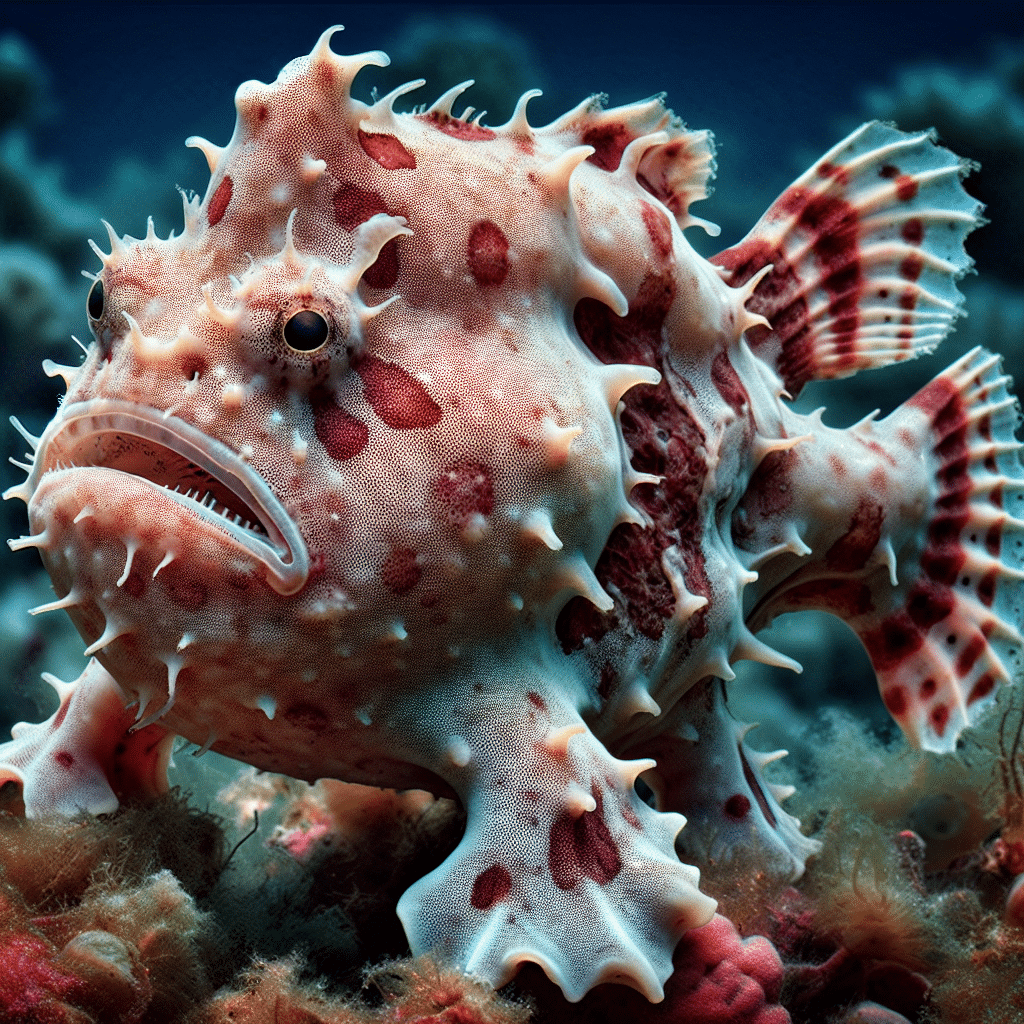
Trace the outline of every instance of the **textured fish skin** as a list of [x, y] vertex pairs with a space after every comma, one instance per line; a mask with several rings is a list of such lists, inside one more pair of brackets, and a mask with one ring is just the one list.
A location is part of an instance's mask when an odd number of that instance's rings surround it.
[[[968, 166], [923, 135], [871, 123], [844, 140], [787, 190], [739, 245], [705, 261], [682, 232], [705, 223], [689, 213], [714, 171], [710, 134], [686, 130], [658, 99], [607, 111], [593, 98], [541, 129], [527, 123], [525, 95], [507, 124], [494, 129], [451, 111], [461, 86], [412, 115], [393, 111], [406, 86], [368, 106], [349, 94], [359, 68], [388, 62], [382, 53], [337, 57], [328, 33], [272, 83], [240, 86], [236, 132], [225, 148], [192, 138], [211, 166], [206, 196], [185, 199], [182, 234], [111, 239], [87, 304], [94, 340], [81, 367], [43, 366], [67, 381], [67, 397], [34, 449], [27, 480], [7, 493], [27, 502], [30, 532], [11, 546], [38, 548], [59, 598], [41, 610], [67, 609], [94, 658], [47, 723], [20, 726], [0, 751], [0, 778], [19, 781], [28, 815], [112, 811], [124, 797], [161, 793], [174, 736], [307, 781], [323, 777], [458, 796], [469, 816], [457, 851], [404, 895], [398, 909], [414, 952], [431, 950], [498, 986], [534, 961], [573, 999], [609, 980], [661, 999], [677, 938], [715, 912], [682, 850], [718, 858], [753, 844], [772, 868], [795, 877], [818, 846], [780, 806], [791, 790], [767, 782], [761, 769], [776, 756], [751, 751], [725, 705], [725, 686], [740, 658], [799, 668], [753, 635], [778, 612], [818, 607], [847, 619], [867, 646], [888, 709], [914, 743], [947, 752], [1019, 667], [1022, 477], [1014, 432], [1019, 414], [994, 356], [971, 352], [888, 417], [837, 430], [787, 404], [804, 384], [906, 359], [939, 343], [959, 311], [964, 238], [980, 214], [959, 183]], [[634, 788], [640, 774], [657, 799], [652, 808]]]

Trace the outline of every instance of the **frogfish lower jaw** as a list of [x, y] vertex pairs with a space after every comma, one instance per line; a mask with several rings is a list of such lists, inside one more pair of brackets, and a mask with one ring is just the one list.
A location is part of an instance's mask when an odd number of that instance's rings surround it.
[[[70, 487], [67, 500], [73, 501], [75, 480], [85, 481], [100, 474], [111, 478], [103, 486], [144, 490], [145, 506], [153, 520], [147, 533], [165, 533], [169, 552], [183, 555], [182, 545], [193, 532], [215, 530], [229, 544], [255, 559], [264, 569], [269, 584], [284, 597], [302, 589], [309, 574], [309, 554], [302, 534], [276, 495], [258, 472], [230, 448], [177, 417], [169, 417], [155, 409], [123, 401], [96, 399], [69, 405], [43, 435], [31, 475], [24, 485], [30, 498], [30, 518], [38, 503], [34, 498], [37, 489], [49, 490], [61, 474], [63, 487]], [[87, 506], [71, 509], [59, 499], [49, 507], [75, 523], [98, 513]], [[143, 541], [129, 530], [122, 539], [129, 550]]]

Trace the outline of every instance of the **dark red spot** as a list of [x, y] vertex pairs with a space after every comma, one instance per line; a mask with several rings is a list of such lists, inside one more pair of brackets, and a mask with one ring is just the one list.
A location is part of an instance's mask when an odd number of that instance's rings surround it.
[[916, 281], [920, 275], [924, 267], [924, 262], [923, 257], [918, 254], [913, 254], [905, 257], [901, 262], [899, 268], [900, 276], [909, 281]]
[[979, 581], [978, 588], [979, 599], [985, 607], [991, 607], [994, 601], [998, 575], [996, 570], [992, 570]]
[[725, 801], [724, 810], [727, 817], [738, 821], [743, 819], [749, 812], [751, 805], [750, 801], [744, 794], [735, 794]]
[[885, 179], [893, 179], [899, 176], [900, 170], [893, 165], [887, 164], [881, 167], [879, 171], [879, 176]]
[[861, 498], [857, 509], [852, 517], [846, 534], [834, 543], [826, 554], [825, 561], [828, 568], [841, 572], [853, 572], [863, 568], [878, 544], [885, 515], [884, 511], [880, 504], [867, 498]]
[[720, 394], [735, 412], [742, 413], [749, 403], [748, 393], [742, 383], [726, 352], [722, 350], [714, 358], [711, 371], [712, 381]]
[[642, 218], [654, 247], [655, 253], [658, 259], [663, 261], [668, 259], [673, 250], [672, 231], [665, 213], [656, 210], [648, 203], [641, 201], [640, 205]]
[[927, 701], [937, 692], [937, 684], [935, 679], [929, 677], [920, 684], [920, 697], [922, 701]]
[[394, 238], [387, 242], [381, 249], [375, 262], [363, 273], [362, 281], [371, 287], [378, 289], [385, 289], [393, 287], [397, 281], [400, 269], [398, 249], [398, 239]]
[[211, 198], [208, 206], [207, 215], [209, 226], [215, 226], [222, 218], [232, 197], [233, 183], [230, 176], [225, 175]]
[[444, 505], [449, 521], [459, 529], [465, 527], [476, 516], [489, 516], [494, 509], [494, 492], [491, 471], [483, 464], [469, 460], [463, 460], [449, 467], [433, 479], [431, 486], [435, 497]]
[[378, 214], [389, 212], [382, 197], [376, 192], [362, 188], [352, 183], [345, 182], [338, 186], [333, 197], [334, 217], [339, 226], [351, 233], [361, 224]]
[[69, 752], [63, 751], [58, 751], [54, 756], [57, 763], [66, 770], [70, 770], [74, 764], [75, 760], [73, 756]]
[[431, 397], [422, 383], [401, 367], [373, 356], [365, 356], [355, 363], [354, 368], [362, 379], [367, 400], [379, 418], [388, 426], [394, 429], [424, 429], [436, 425], [442, 418], [442, 409]]
[[183, 357], [181, 367], [182, 376], [187, 380], [192, 380], [197, 377], [201, 377], [208, 371], [208, 364], [206, 360], [203, 356], [196, 354], [191, 354]]
[[877, 628], [867, 631], [861, 636], [874, 667], [879, 671], [886, 671], [895, 667], [919, 650], [923, 644], [924, 637], [921, 631], [914, 623], [907, 612], [902, 611], [885, 618]]
[[138, 568], [134, 568], [122, 585], [122, 590], [127, 593], [132, 597], [137, 599], [142, 597], [146, 591], [149, 579], [145, 573], [140, 572]]
[[908, 405], [919, 408], [934, 420], [941, 411], [959, 397], [956, 387], [947, 378], [939, 377], [931, 382], [923, 388], [908, 401]]
[[908, 202], [913, 199], [917, 195], [919, 188], [918, 182], [909, 175], [901, 174], [896, 178], [896, 189], [898, 198], [904, 202]]
[[831, 611], [846, 621], [867, 614], [874, 610], [870, 588], [866, 584], [845, 579], [824, 579], [810, 581], [800, 584], [785, 592], [784, 599], [787, 607], [804, 607]]
[[422, 575], [422, 570], [418, 562], [417, 551], [407, 547], [393, 549], [385, 560], [381, 570], [381, 577], [386, 588], [393, 593], [400, 596], [408, 592], [416, 586]]
[[547, 707], [546, 703], [540, 695], [533, 691], [528, 691], [527, 697], [531, 704], [539, 710], [543, 712], [547, 712]]
[[471, 905], [479, 910], [485, 911], [506, 898], [512, 890], [512, 880], [509, 872], [503, 865], [494, 864], [478, 875], [474, 881], [471, 894]]
[[313, 401], [315, 433], [330, 457], [341, 462], [354, 457], [362, 451], [367, 443], [369, 434], [368, 427], [361, 421], [337, 405], [331, 397], [326, 394]]
[[989, 554], [995, 557], [999, 556], [1001, 548], [1002, 523], [994, 523], [987, 529], [985, 539], [985, 547]]
[[481, 287], [500, 285], [506, 278], [509, 268], [508, 252], [509, 244], [504, 234], [498, 225], [489, 220], [482, 220], [475, 223], [469, 233], [467, 247], [467, 265], [473, 277]]
[[581, 140], [582, 144], [594, 147], [595, 151], [587, 160], [605, 171], [614, 172], [619, 166], [624, 149], [633, 140], [633, 136], [624, 124], [612, 123], [593, 127], [584, 134]]
[[312, 704], [300, 702], [291, 705], [282, 712], [282, 717], [295, 726], [300, 729], [313, 732], [323, 732], [330, 724], [330, 718], [324, 710]]
[[849, 174], [846, 168], [826, 161], [821, 163], [817, 169], [819, 176], [836, 180], [839, 184], [846, 185], [849, 181]]
[[466, 141], [485, 141], [495, 138], [496, 134], [493, 130], [478, 124], [438, 113], [421, 115], [419, 119], [431, 124], [438, 130], [449, 136]]
[[162, 570], [158, 578], [170, 599], [180, 607], [193, 611], [197, 611], [206, 605], [208, 598], [207, 588], [203, 582], [191, 575], [188, 569], [182, 568], [177, 560]]
[[908, 709], [908, 697], [906, 689], [902, 686], [893, 686], [883, 694], [884, 703], [891, 714], [898, 719], [904, 716]]
[[415, 158], [395, 136], [387, 134], [369, 134], [359, 130], [359, 141], [363, 151], [381, 166], [388, 170], [403, 169], [413, 169], [417, 166]]
[[621, 860], [616, 844], [602, 816], [600, 805], [596, 811], [583, 813], [576, 818], [564, 811], [553, 824], [550, 832], [549, 867], [554, 882], [561, 889], [570, 890], [586, 876], [602, 886], [615, 878], [621, 870]]
[[934, 707], [931, 711], [929, 717], [932, 726], [935, 732], [939, 737], [943, 736], [946, 727], [948, 723], [950, 713], [947, 705], [941, 704]]
[[958, 676], [962, 678], [967, 676], [987, 646], [987, 642], [984, 636], [979, 633], [974, 635], [961, 651], [956, 661], [955, 668]]
[[993, 691], [995, 685], [995, 679], [992, 674], [988, 673], [980, 677], [973, 687], [967, 699], [968, 704], [983, 698]]
[[[948, 586], [925, 579], [917, 582], [909, 593], [906, 606], [909, 619], [923, 632], [947, 618], [954, 611], [955, 601]], [[959, 567], [953, 577], [959, 572]]]
[[916, 307], [917, 293], [914, 289], [906, 289], [900, 294], [899, 301], [900, 308], [907, 310], [912, 310]]
[[919, 244], [923, 239], [924, 234], [922, 221], [918, 218], [910, 218], [904, 222], [901, 228], [901, 235], [904, 240], [910, 244]]

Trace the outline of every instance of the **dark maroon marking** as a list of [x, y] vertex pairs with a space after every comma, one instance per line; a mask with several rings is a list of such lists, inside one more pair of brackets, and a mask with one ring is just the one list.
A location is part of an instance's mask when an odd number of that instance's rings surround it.
[[924, 642], [924, 636], [905, 610], [884, 618], [878, 627], [865, 631], [861, 636], [874, 667], [879, 671], [887, 671], [897, 666], [920, 649]]
[[904, 240], [910, 244], [920, 244], [923, 239], [924, 231], [922, 221], [918, 218], [910, 218], [904, 222], [901, 228], [901, 235]]
[[724, 350], [716, 354], [712, 362], [711, 375], [712, 381], [722, 397], [734, 411], [740, 414], [749, 406], [749, 396], [727, 354]]
[[322, 399], [313, 403], [315, 433], [330, 457], [338, 461], [344, 461], [358, 455], [365, 447], [368, 441], [369, 431], [365, 423], [338, 406], [330, 396], [324, 395]]
[[901, 172], [898, 168], [890, 164], [886, 164], [881, 167], [879, 171], [879, 176], [885, 179], [893, 179], [899, 176]]
[[207, 214], [208, 222], [211, 227], [217, 224], [222, 218], [231, 200], [233, 189], [233, 183], [230, 176], [226, 175], [223, 179], [212, 196], [208, 206]]
[[615, 842], [602, 816], [601, 805], [595, 811], [583, 813], [576, 818], [564, 811], [551, 826], [548, 863], [553, 880], [560, 889], [570, 890], [586, 876], [602, 886], [613, 880], [621, 870], [621, 859]]
[[955, 671], [960, 678], [966, 677], [979, 659], [987, 646], [987, 639], [979, 633], [974, 635], [961, 651], [955, 663]]
[[937, 692], [937, 681], [933, 678], [929, 677], [921, 683], [919, 691], [921, 701], [928, 701]]
[[394, 429], [425, 429], [436, 425], [442, 418], [442, 409], [431, 397], [422, 383], [400, 366], [370, 355], [360, 358], [353, 367], [362, 379], [367, 400], [379, 418], [388, 426]]
[[604, 171], [614, 172], [620, 165], [622, 154], [629, 143], [633, 141], [634, 136], [623, 123], [610, 123], [590, 128], [581, 139], [582, 144], [594, 147], [595, 152], [586, 159]]
[[989, 493], [989, 501], [996, 509], [1002, 509], [1003, 505], [1003, 493], [1001, 487], [998, 486]]
[[127, 593], [133, 598], [138, 599], [144, 595], [151, 577], [148, 577], [146, 573], [140, 571], [138, 567], [133, 567], [132, 571], [122, 585], [122, 590]]
[[509, 263], [508, 254], [509, 244], [506, 237], [499, 226], [490, 220], [482, 220], [475, 223], [469, 233], [466, 252], [467, 265], [473, 277], [479, 286], [496, 286], [503, 283], [509, 271]]
[[744, 794], [734, 794], [725, 801], [724, 807], [724, 811], [727, 817], [737, 821], [741, 820], [748, 814], [751, 807], [750, 801]]
[[908, 709], [908, 696], [905, 687], [899, 685], [892, 687], [883, 694], [883, 700], [891, 715], [896, 718], [900, 718], [904, 716]]
[[183, 357], [181, 364], [181, 371], [184, 378], [188, 380], [193, 380], [197, 376], [202, 377], [208, 372], [208, 362], [203, 356], [193, 353]]
[[371, 287], [378, 289], [387, 289], [393, 287], [397, 281], [400, 269], [398, 246], [399, 239], [395, 238], [387, 242], [380, 251], [376, 260], [363, 274], [361, 280]]
[[666, 261], [673, 251], [672, 231], [665, 214], [657, 211], [649, 204], [644, 201], [640, 201], [641, 215], [645, 226], [651, 239], [657, 258], [662, 261]]
[[333, 209], [336, 223], [346, 231], [352, 232], [361, 224], [378, 214], [390, 213], [383, 199], [378, 193], [349, 182], [344, 182], [338, 186], [333, 195]]
[[478, 875], [474, 881], [471, 894], [471, 905], [479, 910], [485, 911], [507, 898], [512, 888], [512, 880], [509, 872], [502, 864], [494, 864]]
[[941, 704], [934, 707], [931, 711], [929, 716], [930, 722], [936, 734], [942, 738], [949, 720], [950, 713], [948, 705]]
[[757, 520], [767, 520], [784, 514], [792, 504], [794, 492], [790, 482], [794, 468], [799, 458], [795, 449], [770, 451], [760, 462], [752, 475], [741, 505]]
[[985, 541], [985, 548], [990, 555], [997, 557], [1000, 555], [1001, 547], [1002, 523], [992, 523], [986, 532]]
[[[955, 607], [955, 600], [948, 584], [940, 584], [926, 578], [917, 582], [908, 595], [906, 608], [909, 618], [923, 634], [950, 615]], [[959, 568], [954, 575], [954, 581], [959, 572]]]
[[767, 823], [773, 828], [777, 828], [777, 820], [765, 794], [744, 753], [742, 745], [739, 745], [737, 749], [745, 780], [757, 803]]
[[446, 508], [447, 517], [452, 524], [460, 529], [466, 526], [476, 515], [489, 516], [494, 508], [494, 488], [491, 470], [481, 463], [470, 460], [461, 460], [446, 469], [431, 481], [431, 488], [434, 495]]
[[841, 185], [845, 185], [849, 183], [849, 174], [846, 168], [826, 161], [820, 164], [817, 169], [819, 176], [826, 178], [831, 178]]
[[58, 751], [54, 756], [54, 757], [58, 764], [66, 770], [70, 770], [75, 762], [74, 756], [65, 751]]
[[204, 583], [192, 575], [187, 568], [176, 567], [177, 561], [167, 566], [159, 575], [158, 580], [170, 599], [180, 607], [196, 612], [207, 604], [208, 592]]
[[979, 581], [977, 589], [979, 599], [985, 607], [991, 607], [994, 602], [998, 577], [998, 573], [996, 569], [991, 570]]
[[[605, 614], [584, 598], [572, 598], [562, 610], [556, 624], [557, 635], [566, 653], [582, 648], [585, 638], [600, 639], [625, 615], [642, 635], [658, 640], [675, 606], [674, 594], [660, 564], [664, 550], [675, 544], [681, 551], [687, 591], [713, 599], [711, 584], [706, 572], [703, 541], [706, 519], [701, 502], [707, 468], [704, 435], [688, 410], [676, 401], [664, 379], [660, 385], [635, 387], [625, 394], [621, 420], [625, 441], [633, 453], [632, 464], [637, 470], [665, 477], [661, 485], [638, 485], [631, 497], [653, 519], [652, 529], [623, 523], [613, 531], [594, 569], [600, 582], [617, 590], [616, 608]], [[581, 338], [601, 362], [661, 366], [661, 329], [675, 296], [673, 277], [666, 275], [649, 275], [641, 285], [627, 315], [621, 319], [597, 299], [582, 299], [575, 308], [575, 323]], [[684, 641], [690, 643], [707, 634], [706, 608], [691, 618]]]
[[878, 545], [885, 516], [884, 510], [880, 504], [866, 497], [862, 497], [856, 511], [851, 518], [847, 533], [833, 544], [825, 555], [825, 564], [830, 569], [841, 572], [852, 572], [864, 568], [868, 559]]
[[330, 725], [330, 719], [327, 713], [321, 708], [308, 703], [300, 702], [291, 705], [281, 713], [283, 718], [296, 727], [307, 731], [322, 732]]
[[496, 133], [492, 130], [483, 126], [436, 112], [422, 115], [418, 115], [418, 119], [430, 124], [438, 130], [451, 137], [467, 141], [486, 141], [496, 137]]
[[624, 797], [621, 803], [621, 812], [624, 819], [629, 825], [638, 831], [642, 831], [642, 823], [630, 805], [628, 797]]
[[899, 272], [900, 276], [909, 281], [916, 281], [919, 277], [924, 267], [924, 261], [922, 256], [918, 254], [913, 254], [905, 257], [901, 262], [899, 266]]
[[995, 679], [992, 674], [987, 673], [978, 679], [967, 698], [967, 703], [969, 704], [986, 696], [991, 693], [995, 686]]
[[808, 607], [831, 611], [847, 620], [871, 613], [874, 609], [870, 588], [864, 582], [857, 582], [846, 579], [822, 579], [801, 583], [785, 592], [783, 599], [786, 607]]
[[987, 441], [991, 441], [991, 415], [985, 415], [978, 421], [977, 428], [981, 438]]
[[416, 159], [395, 136], [387, 134], [368, 134], [359, 130], [359, 141], [364, 152], [384, 168], [390, 170], [416, 168]]
[[915, 198], [919, 190], [919, 183], [912, 177], [905, 174], [901, 174], [896, 179], [896, 190], [899, 201], [908, 202]]
[[407, 593], [416, 586], [422, 576], [422, 570], [417, 560], [417, 553], [413, 548], [401, 547], [391, 551], [385, 560], [381, 570], [381, 578], [386, 588], [394, 594], [400, 596]]
[[912, 310], [916, 307], [917, 293], [914, 289], [907, 289], [900, 293], [899, 302], [900, 308], [907, 310]]
[[534, 707], [543, 712], [547, 712], [547, 707], [546, 703], [540, 695], [533, 691], [529, 691], [527, 694], [527, 698]]

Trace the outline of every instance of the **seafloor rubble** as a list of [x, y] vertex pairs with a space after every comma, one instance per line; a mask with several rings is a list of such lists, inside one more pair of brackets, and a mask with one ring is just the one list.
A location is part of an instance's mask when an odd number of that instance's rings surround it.
[[[103, 819], [25, 821], [11, 789], [0, 796], [0, 1020], [27, 1022], [412, 1022], [447, 1024], [682, 1022], [722, 1024], [962, 1022], [1008, 1024], [1024, 1015], [1024, 698], [1012, 689], [953, 759], [919, 753], [865, 725], [861, 708], [820, 718], [821, 692], [800, 706], [762, 669], [736, 686], [738, 705], [756, 687], [766, 730], [792, 742], [795, 753], [773, 778], [799, 786], [790, 808], [825, 846], [796, 885], [764, 872], [754, 851], [723, 863], [703, 863], [702, 887], [720, 901], [719, 917], [684, 937], [664, 1003], [652, 1006], [634, 992], [605, 985], [570, 1007], [538, 971], [527, 970], [497, 995], [429, 960], [409, 960], [394, 908], [401, 891], [449, 854], [462, 831], [458, 806], [417, 792], [397, 793], [327, 782], [314, 786], [256, 772], [208, 754], [197, 761], [181, 750], [172, 774], [181, 789], [152, 806], [128, 806]], [[3, 196], [18, 197], [0, 209], [0, 330], [19, 379], [41, 381], [34, 364], [77, 327], [84, 289], [75, 279], [100, 205], [70, 197], [55, 175], [40, 174], [27, 139], [44, 78], [23, 45], [0, 43]], [[6, 586], [0, 610], [3, 683], [6, 720], [37, 719], [49, 695], [33, 678], [43, 668], [69, 679], [80, 644], [61, 617], [28, 620], [19, 610], [39, 602], [45, 579], [15, 579]], [[948, 354], [981, 340], [999, 350], [1019, 323], [1023, 299], [1010, 274], [1006, 283], [976, 287], [967, 294], [970, 319]], [[925, 121], [962, 125], [952, 148], [977, 155], [988, 121], [965, 114], [963, 90], [915, 87], [911, 78], [876, 109], [902, 123], [908, 105], [927, 95]], [[122, 207], [150, 188], [160, 170], [121, 173]], [[991, 77], [1007, 110], [1021, 102], [1006, 62]], [[19, 396], [19, 414], [27, 404], [47, 418], [54, 397], [43, 387]], [[839, 697], [857, 668], [834, 672], [829, 697]]]

